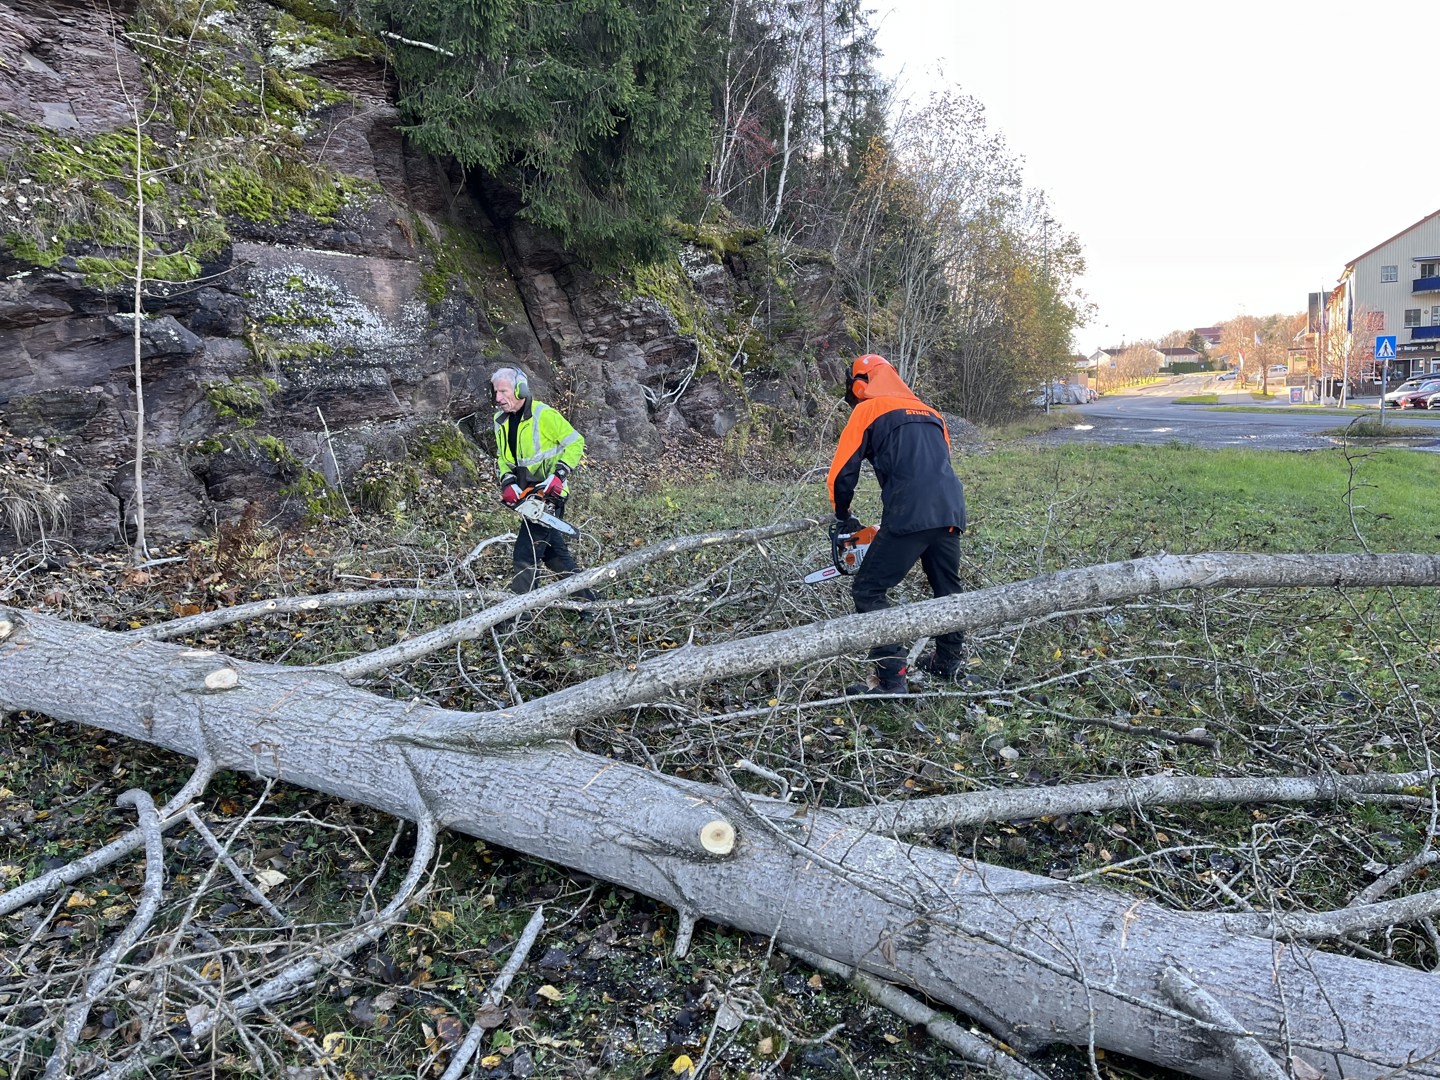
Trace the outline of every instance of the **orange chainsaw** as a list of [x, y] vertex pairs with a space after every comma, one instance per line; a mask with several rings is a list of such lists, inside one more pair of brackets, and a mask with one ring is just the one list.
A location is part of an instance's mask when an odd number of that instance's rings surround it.
[[878, 526], [868, 526], [853, 532], [837, 532], [831, 534], [832, 565], [813, 572], [803, 579], [804, 583], [811, 584], [826, 581], [842, 576], [852, 576], [857, 572], [878, 530]]

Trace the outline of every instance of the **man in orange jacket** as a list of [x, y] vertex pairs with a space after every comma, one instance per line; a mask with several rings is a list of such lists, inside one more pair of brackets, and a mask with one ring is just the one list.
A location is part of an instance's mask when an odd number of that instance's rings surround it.
[[[963, 488], [951, 465], [949, 434], [941, 414], [918, 399], [884, 357], [866, 353], [852, 362], [845, 398], [854, 406], [830, 466], [828, 483], [838, 531], [853, 532], [861, 527], [850, 511], [862, 461], [870, 461], [881, 487], [882, 521], [851, 586], [857, 613], [889, 608], [888, 593], [919, 560], [934, 596], [946, 596], [963, 590], [959, 573], [960, 536], [967, 524]], [[906, 694], [905, 647], [894, 643], [876, 646], [869, 655], [875, 666], [867, 681], [847, 687], [846, 694]], [[938, 635], [934, 652], [921, 659], [916, 666], [940, 678], [955, 679], [963, 664], [963, 632]]]

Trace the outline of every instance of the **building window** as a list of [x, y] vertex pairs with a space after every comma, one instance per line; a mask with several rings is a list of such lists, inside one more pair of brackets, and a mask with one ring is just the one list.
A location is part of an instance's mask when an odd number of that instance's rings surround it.
[[1421, 262], [1420, 267], [1419, 276], [1422, 278], [1431, 278], [1440, 276], [1440, 262]]
[[1420, 326], [1421, 309], [1405, 309], [1404, 314], [1404, 327], [1413, 327]]
[[1382, 283], [1398, 282], [1398, 265], [1381, 265], [1380, 270], [1380, 279]]
[[1433, 326], [1440, 326], [1440, 304], [1432, 305], [1430, 316], [1430, 324]]

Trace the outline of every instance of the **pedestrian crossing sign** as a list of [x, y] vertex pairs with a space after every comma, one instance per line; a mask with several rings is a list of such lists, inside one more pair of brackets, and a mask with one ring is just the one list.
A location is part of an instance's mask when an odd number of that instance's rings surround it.
[[1376, 336], [1374, 358], [1378, 360], [1392, 360], [1396, 358], [1396, 336]]

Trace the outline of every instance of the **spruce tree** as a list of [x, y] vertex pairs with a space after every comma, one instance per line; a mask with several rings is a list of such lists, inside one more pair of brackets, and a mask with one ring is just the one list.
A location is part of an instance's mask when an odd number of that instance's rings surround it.
[[708, 145], [709, 104], [697, 63], [705, 5], [699, 0], [372, 0], [368, 16], [390, 41], [401, 88], [400, 105], [408, 134], [419, 147], [498, 178], [520, 192], [524, 218], [555, 233], [583, 259], [602, 267], [652, 259], [664, 251], [664, 220], [678, 214], [697, 193]]

